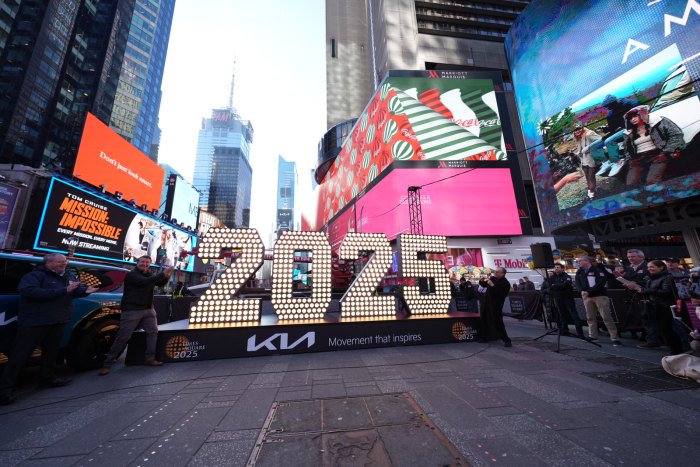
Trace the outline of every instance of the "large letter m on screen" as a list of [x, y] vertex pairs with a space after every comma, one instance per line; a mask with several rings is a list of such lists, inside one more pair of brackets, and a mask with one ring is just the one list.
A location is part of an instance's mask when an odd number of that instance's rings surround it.
[[691, 10], [700, 16], [700, 4], [695, 0], [688, 0], [685, 10], [682, 17], [677, 17], [667, 14], [664, 15], [664, 35], [668, 37], [671, 33], [672, 23], [678, 24], [682, 26], [686, 26], [690, 15]]

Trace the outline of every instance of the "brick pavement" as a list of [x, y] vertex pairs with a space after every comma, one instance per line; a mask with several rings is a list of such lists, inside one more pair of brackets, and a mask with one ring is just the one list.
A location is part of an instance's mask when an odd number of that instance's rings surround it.
[[[69, 387], [37, 391], [29, 382], [20, 387], [20, 402], [0, 408], [0, 465], [46, 466], [246, 465], [254, 452], [262, 466], [274, 463], [275, 452], [284, 453], [284, 449], [264, 451], [264, 433], [276, 434], [278, 442], [287, 440], [284, 466], [311, 465], [314, 459], [324, 459], [313, 436], [300, 436], [298, 444], [280, 436], [280, 430], [262, 431], [276, 426], [269, 413], [282, 403], [307, 401], [332, 400], [371, 400], [371, 396], [396, 393], [416, 402], [418, 414], [433, 425], [468, 463], [475, 465], [535, 466], [580, 465], [697, 465], [694, 454], [697, 445], [696, 422], [700, 413], [700, 387], [659, 373], [661, 352], [635, 349], [635, 341], [626, 340], [624, 348], [614, 348], [603, 337], [601, 350], [579, 340], [562, 338], [562, 353], [553, 352], [553, 335], [534, 343], [532, 339], [543, 331], [540, 323], [505, 320], [515, 344], [510, 350], [496, 342], [489, 344], [467, 343], [250, 358], [170, 364], [157, 368], [115, 366], [109, 376], [97, 377], [95, 372], [69, 375], [75, 380]], [[391, 459], [393, 465], [418, 465], [430, 435], [415, 432], [410, 440], [391, 438], [385, 428], [374, 429], [405, 455]], [[386, 465], [386, 457], [376, 457], [375, 465]]]

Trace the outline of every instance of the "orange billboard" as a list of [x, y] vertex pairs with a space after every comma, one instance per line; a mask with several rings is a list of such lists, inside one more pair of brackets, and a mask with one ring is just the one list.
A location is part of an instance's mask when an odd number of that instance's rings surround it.
[[164, 170], [93, 115], [88, 113], [74, 169], [73, 176], [95, 186], [105, 185], [105, 191], [114, 194], [119, 191], [126, 200], [135, 199], [138, 206], [146, 204], [150, 210], [159, 208], [161, 195], [164, 182]]

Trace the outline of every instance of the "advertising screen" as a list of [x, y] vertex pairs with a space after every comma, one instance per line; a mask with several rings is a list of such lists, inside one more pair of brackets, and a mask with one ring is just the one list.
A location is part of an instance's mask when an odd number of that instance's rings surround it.
[[293, 230], [293, 209], [277, 209], [277, 230]]
[[5, 246], [8, 233], [19, 191], [17, 188], [4, 184], [0, 183], [0, 248]]
[[165, 224], [154, 218], [101, 197], [68, 182], [53, 178], [51, 182], [34, 246], [37, 250], [57, 252], [65, 252], [73, 248], [75, 257], [86, 257], [130, 263], [135, 263], [140, 256], [149, 255], [155, 264], [172, 265], [181, 270], [192, 271], [195, 256], [189, 254], [197, 243], [194, 235]]
[[698, 97], [700, 68], [700, 8], [696, 1], [646, 2], [534, 0], [517, 19], [507, 36], [506, 47], [525, 139], [542, 218], [548, 230], [618, 212], [666, 203], [700, 194], [700, 101]]
[[196, 229], [198, 220], [200, 193], [196, 188], [181, 177], [175, 174], [171, 174], [168, 181], [168, 198], [166, 204], [166, 212], [173, 223], [182, 224]]
[[[399, 75], [387, 77], [371, 100], [344, 142], [343, 147], [319, 187], [319, 205], [316, 211], [315, 227], [320, 228], [336, 215], [382, 173], [388, 166], [396, 161], [407, 162], [433, 161], [438, 162], [493, 161], [505, 167], [509, 167], [507, 150], [511, 148], [502, 126], [497, 95], [493, 79], [457, 72], [425, 72], [424, 76], [410, 76]], [[452, 73], [447, 77], [441, 77], [438, 73]], [[416, 72], [397, 72], [410, 75]]]
[[424, 235], [472, 236], [521, 235], [522, 228], [509, 168], [394, 168], [352, 205], [329, 224], [327, 234], [334, 250], [348, 231], [385, 233], [390, 240], [402, 233], [410, 233], [410, 223], [407, 190], [409, 186], [421, 186], [420, 197]]
[[164, 170], [145, 155], [100, 121], [92, 114], [88, 113], [74, 169], [73, 176], [97, 187], [104, 184], [107, 192], [114, 194], [119, 191], [126, 200], [135, 199], [138, 206], [146, 204], [149, 209], [158, 209], [164, 180]]

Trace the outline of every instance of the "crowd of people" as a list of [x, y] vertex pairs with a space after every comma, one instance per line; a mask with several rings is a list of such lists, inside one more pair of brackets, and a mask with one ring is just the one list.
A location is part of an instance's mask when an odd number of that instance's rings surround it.
[[[695, 303], [700, 304], [700, 266], [687, 271], [678, 258], [647, 261], [643, 251], [631, 248], [626, 255], [628, 264], [607, 261], [600, 257], [583, 256], [577, 257], [578, 269], [573, 277], [568, 273], [564, 264], [556, 264], [539, 291], [550, 296], [556, 322], [563, 335], [571, 335], [569, 325], [573, 325], [577, 337], [595, 342], [599, 339], [599, 316], [613, 346], [622, 346], [619, 333], [624, 331], [641, 340], [637, 347], [644, 349], [657, 349], [665, 345], [673, 356], [690, 350], [692, 324], [688, 312], [688, 304]], [[505, 277], [507, 272], [504, 268], [498, 268], [490, 278], [483, 277], [476, 285], [464, 278], [452, 278], [453, 310], [479, 312], [482, 325], [481, 340], [500, 339], [508, 346], [512, 345], [502, 319], [504, 302], [510, 291], [535, 291], [535, 285], [526, 276], [511, 285]], [[629, 290], [624, 323], [616, 322], [608, 292], [612, 289]], [[581, 298], [585, 311], [585, 318], [580, 317], [576, 308], [575, 298]], [[584, 325], [589, 329], [584, 333]]]

